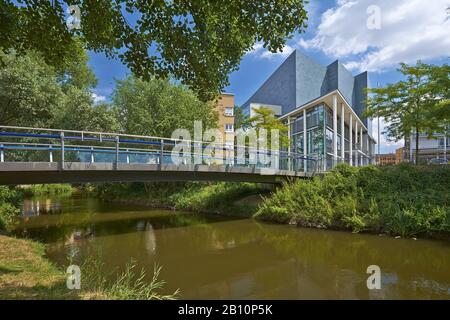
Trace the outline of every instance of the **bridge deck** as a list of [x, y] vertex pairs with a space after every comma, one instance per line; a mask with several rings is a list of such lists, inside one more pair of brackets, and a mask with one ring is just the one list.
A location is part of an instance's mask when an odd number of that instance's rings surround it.
[[267, 168], [256, 168], [233, 166], [196, 165], [152, 164], [100, 163], [78, 162], [65, 162], [62, 169], [60, 163], [54, 162], [2, 162], [0, 166], [0, 185], [32, 184], [41, 183], [71, 183], [124, 182], [167, 181], [214, 181], [280, 183], [289, 178], [310, 178], [313, 174], [309, 172], [282, 170]]

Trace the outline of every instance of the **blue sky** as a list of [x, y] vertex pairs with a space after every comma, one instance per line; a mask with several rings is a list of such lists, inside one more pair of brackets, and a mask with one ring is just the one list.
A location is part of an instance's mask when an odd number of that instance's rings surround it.
[[[284, 48], [283, 52], [272, 54], [265, 50], [260, 43], [255, 44], [254, 49], [242, 58], [239, 69], [229, 75], [230, 84], [224, 91], [234, 93], [236, 104], [240, 105], [248, 99], [255, 90], [259, 87], [293, 50], [300, 50], [325, 65], [339, 59], [355, 74], [365, 70], [369, 71], [370, 86], [382, 85], [402, 79], [396, 70], [399, 62], [414, 63], [417, 59], [436, 64], [448, 63], [450, 52], [450, 14], [446, 8], [450, 8], [450, 0], [434, 0], [430, 1], [416, 0], [312, 0], [307, 6], [308, 16], [308, 27], [305, 33], [293, 35]], [[123, 79], [131, 72], [117, 60], [109, 60], [102, 54], [89, 53], [90, 57], [89, 63], [99, 80], [98, 87], [94, 90], [97, 101], [108, 100], [115, 84], [115, 79]], [[381, 152], [392, 152], [404, 142], [391, 142], [381, 137]], [[373, 135], [377, 137], [377, 129], [375, 124]], [[381, 121], [383, 131], [384, 121]]]

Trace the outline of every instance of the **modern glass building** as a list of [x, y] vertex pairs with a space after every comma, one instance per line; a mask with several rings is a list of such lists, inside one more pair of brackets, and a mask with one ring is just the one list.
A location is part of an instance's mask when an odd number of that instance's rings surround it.
[[[245, 114], [251, 115], [253, 109], [267, 105], [273, 110], [278, 110], [276, 114], [289, 127], [290, 145], [287, 151], [319, 159], [319, 170], [324, 171], [331, 169], [336, 163], [346, 162], [354, 166], [360, 166], [372, 163], [374, 152], [375, 141], [371, 135], [371, 121], [363, 116], [368, 82], [367, 72], [354, 76], [338, 61], [325, 67], [295, 50], [252, 96], [242, 107]], [[297, 169], [309, 171], [314, 168], [308, 168], [306, 161], [289, 164]]]

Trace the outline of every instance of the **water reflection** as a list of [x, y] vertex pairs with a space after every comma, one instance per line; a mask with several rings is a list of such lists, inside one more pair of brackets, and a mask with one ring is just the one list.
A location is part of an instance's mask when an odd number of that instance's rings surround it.
[[[107, 204], [94, 199], [66, 199], [60, 201], [61, 213], [56, 215], [43, 214], [24, 218], [16, 232], [20, 235], [27, 235], [49, 243], [47, 255], [59, 265], [67, 265], [69, 256], [79, 263], [91, 255], [100, 252], [106, 268], [123, 267], [132, 257], [151, 275], [155, 262], [163, 266], [161, 278], [167, 281], [166, 292], [181, 288], [183, 298], [290, 299], [326, 299], [433, 298], [450, 299], [450, 244], [438, 241], [395, 239], [370, 235], [358, 235], [340, 232], [302, 229], [286, 226], [261, 223], [248, 219], [233, 219], [221, 217]], [[366, 268], [373, 264], [380, 265], [382, 273], [382, 290], [368, 290], [366, 286]]]
[[35, 198], [31, 199], [23, 199], [22, 214], [24, 216], [34, 216], [49, 213], [61, 213], [61, 203], [58, 199], [40, 198]]

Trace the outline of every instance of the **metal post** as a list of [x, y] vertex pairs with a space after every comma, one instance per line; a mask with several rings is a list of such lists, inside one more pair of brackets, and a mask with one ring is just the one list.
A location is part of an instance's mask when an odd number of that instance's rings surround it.
[[160, 165], [164, 164], [163, 163], [164, 149], [164, 141], [165, 140], [161, 139], [160, 144]]
[[61, 152], [61, 170], [64, 170], [65, 156], [64, 138], [64, 132], [61, 132], [60, 135]]
[[0, 144], [0, 162], [4, 162], [4, 151], [3, 146], [4, 148], [3, 144]]
[[129, 164], [130, 162], [129, 153], [129, 149], [126, 149], [126, 154], [127, 152], [126, 157], [126, 163]]
[[116, 141], [116, 149], [115, 164], [115, 168], [117, 171], [119, 164], [119, 138], [117, 135], [115, 139]]
[[52, 151], [53, 147], [51, 144], [49, 147], [49, 160], [51, 164], [53, 161], [53, 153]]

